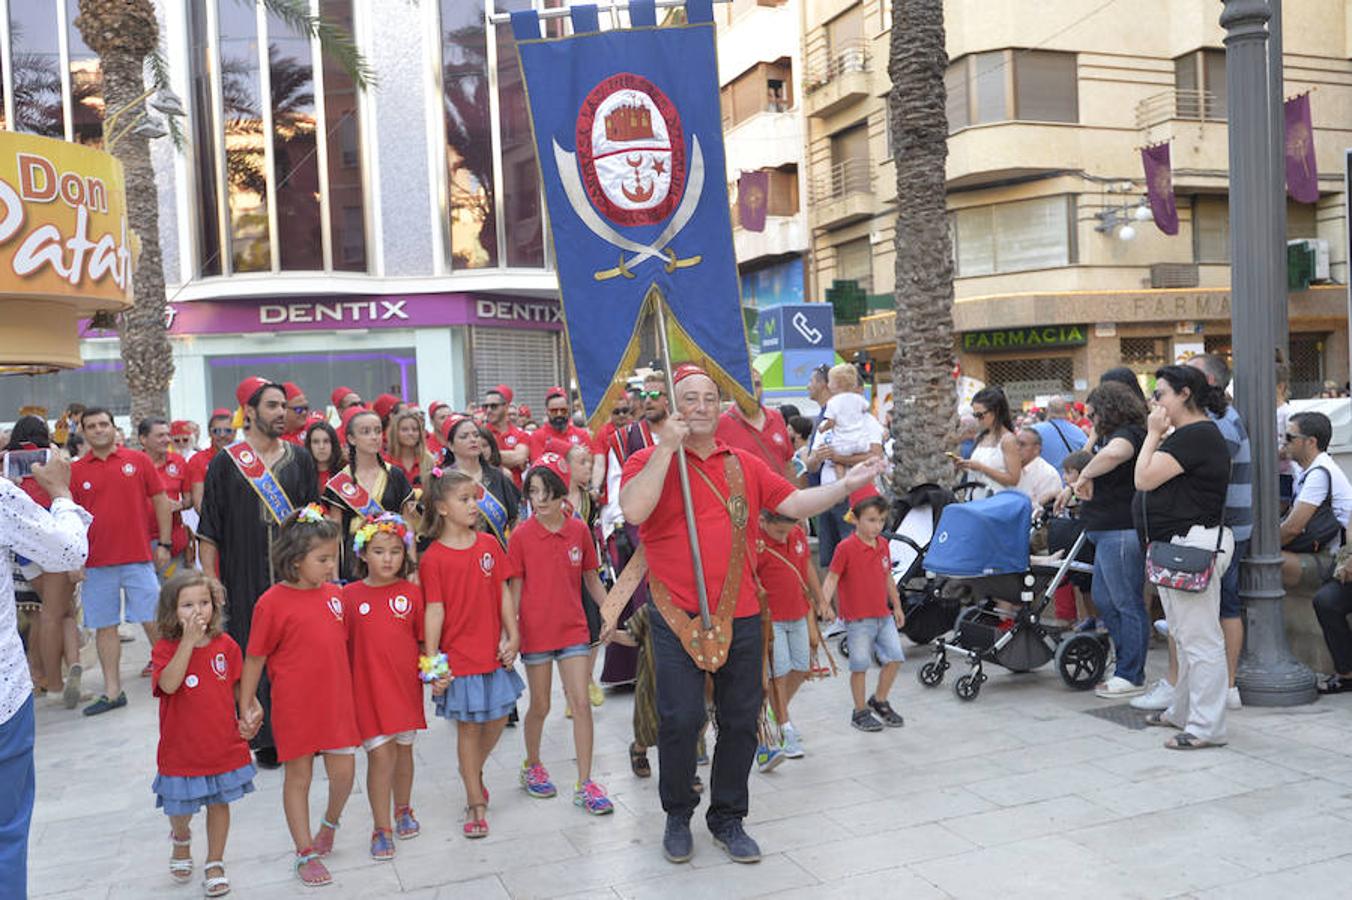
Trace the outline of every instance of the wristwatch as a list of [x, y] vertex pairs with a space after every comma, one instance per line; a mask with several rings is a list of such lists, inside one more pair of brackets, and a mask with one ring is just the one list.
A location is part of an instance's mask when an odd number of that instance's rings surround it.
[[172, 542], [157, 541], [157, 546], [158, 546], [167, 550], [172, 550]]

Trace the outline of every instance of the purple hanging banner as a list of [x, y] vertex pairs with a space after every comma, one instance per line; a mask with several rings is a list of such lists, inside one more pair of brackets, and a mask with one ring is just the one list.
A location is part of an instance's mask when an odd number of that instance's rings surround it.
[[1147, 195], [1155, 223], [1161, 232], [1167, 235], [1177, 235], [1179, 228], [1179, 223], [1173, 188], [1169, 143], [1164, 143], [1142, 148], [1141, 155], [1146, 179]]
[[1284, 105], [1285, 123], [1285, 157], [1287, 190], [1292, 199], [1302, 203], [1316, 203], [1319, 196], [1318, 177], [1311, 119], [1310, 97], [1308, 93], [1286, 100]]
[[763, 232], [765, 228], [768, 202], [769, 180], [769, 173], [763, 171], [743, 172], [738, 181], [738, 217], [741, 228], [753, 232]]

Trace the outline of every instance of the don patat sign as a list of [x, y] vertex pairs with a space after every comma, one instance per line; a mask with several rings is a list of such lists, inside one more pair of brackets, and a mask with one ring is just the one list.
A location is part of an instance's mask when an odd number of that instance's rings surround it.
[[1045, 350], [1081, 346], [1087, 343], [1087, 325], [1056, 325], [968, 332], [962, 335], [961, 350], [968, 352], [1001, 352], [1023, 350]]

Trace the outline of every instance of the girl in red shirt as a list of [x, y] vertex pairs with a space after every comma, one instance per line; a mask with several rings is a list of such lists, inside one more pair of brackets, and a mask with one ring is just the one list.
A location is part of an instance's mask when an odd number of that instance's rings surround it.
[[162, 587], [158, 605], [157, 624], [160, 637], [152, 649], [152, 693], [160, 699], [160, 737], [157, 755], [157, 774], [152, 787], [157, 796], [156, 805], [170, 817], [173, 848], [169, 866], [171, 876], [181, 883], [189, 881], [193, 868], [190, 825], [193, 814], [206, 805], [207, 859], [204, 868], [205, 896], [220, 897], [231, 889], [222, 861], [230, 823], [229, 803], [253, 791], [255, 771], [247, 742], [262, 722], [247, 724], [237, 716], [242, 661], [240, 648], [223, 630], [224, 591], [219, 582], [200, 572], [190, 572], [171, 579]]
[[[338, 560], [339, 526], [327, 519], [320, 504], [310, 504], [286, 517], [270, 550], [275, 571], [283, 580], [261, 595], [253, 612], [241, 687], [247, 705], [245, 719], [251, 724], [261, 722], [262, 710], [255, 693], [266, 662], [271, 688], [273, 727], [279, 760], [285, 763], [283, 797], [285, 817], [297, 851], [295, 860], [298, 876], [307, 887], [327, 884], [333, 880], [320, 858], [331, 853], [339, 820], [352, 788], [355, 772], [355, 747], [360, 741], [355, 712], [348, 644], [351, 622], [344, 609], [340, 587], [329, 582]], [[309, 799], [315, 753], [323, 753], [328, 782], [328, 802], [319, 832], [311, 837]]]
[[420, 556], [419, 574], [425, 600], [424, 653], [431, 658], [443, 651], [449, 659], [450, 675], [433, 683], [436, 714], [456, 722], [459, 771], [466, 790], [466, 820], [462, 830], [466, 838], [485, 838], [489, 830], [485, 818], [488, 796], [483, 784], [482, 767], [499, 739], [524, 685], [513, 668], [520, 643], [512, 599], [506, 583], [507, 561], [495, 536], [474, 530], [479, 516], [476, 500], [478, 484], [462, 471], [434, 469], [425, 496], [422, 534], [436, 538]]
[[[416, 837], [421, 831], [410, 804], [414, 769], [413, 746], [416, 732], [426, 727], [418, 662], [424, 605], [419, 587], [410, 583], [412, 536], [402, 518], [391, 512], [368, 518], [355, 534], [353, 550], [362, 579], [343, 588], [344, 611], [351, 624], [349, 645], [358, 729], [368, 756], [367, 792], [374, 820], [370, 852], [374, 860], [389, 860], [395, 856], [394, 835], [402, 840]], [[391, 802], [395, 811], [392, 829]]]
[[553, 662], [557, 662], [566, 698], [573, 712], [573, 734], [579, 774], [573, 790], [573, 803], [596, 815], [611, 813], [614, 808], [603, 787], [590, 779], [594, 729], [588, 696], [591, 668], [589, 624], [582, 603], [583, 586], [598, 605], [604, 601], [604, 591], [597, 573], [597, 555], [591, 533], [583, 521], [564, 512], [568, 486], [548, 460], [537, 460], [523, 480], [533, 514], [512, 532], [507, 551], [509, 584], [522, 637], [521, 648], [530, 687], [530, 707], [524, 719], [526, 753], [519, 780], [531, 797], [552, 798], [557, 792], [539, 758], [542, 730], [549, 711]]

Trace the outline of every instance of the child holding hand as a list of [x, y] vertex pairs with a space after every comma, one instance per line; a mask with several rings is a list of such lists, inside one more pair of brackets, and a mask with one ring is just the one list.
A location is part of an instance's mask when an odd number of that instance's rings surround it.
[[[333, 879], [321, 859], [333, 851], [335, 834], [355, 777], [355, 746], [359, 741], [348, 647], [350, 626], [339, 587], [329, 582], [339, 557], [339, 526], [326, 518], [322, 507], [312, 503], [286, 517], [271, 548], [274, 569], [283, 580], [261, 595], [254, 609], [240, 691], [248, 705], [247, 722], [261, 722], [262, 710], [255, 693], [265, 665], [271, 682], [273, 728], [279, 758], [284, 764], [283, 806], [296, 851], [295, 864], [299, 879], [308, 887], [329, 884]], [[322, 753], [329, 785], [327, 806], [318, 832], [311, 836], [309, 798], [315, 753]]]
[[420, 557], [419, 575], [425, 601], [424, 654], [431, 658], [443, 651], [449, 659], [450, 674], [432, 685], [438, 715], [456, 722], [459, 771], [466, 791], [465, 838], [483, 838], [490, 832], [485, 818], [488, 799], [481, 772], [525, 686], [514, 668], [519, 642], [515, 612], [506, 581], [507, 559], [494, 536], [476, 531], [478, 486], [472, 478], [456, 470], [435, 471], [424, 495], [423, 535], [435, 538]]
[[374, 822], [370, 851], [372, 858], [382, 862], [395, 857], [394, 836], [406, 841], [421, 833], [410, 803], [414, 771], [413, 745], [417, 731], [426, 728], [418, 663], [424, 611], [421, 589], [406, 579], [412, 570], [412, 535], [402, 517], [392, 512], [367, 518], [355, 533], [353, 545], [356, 568], [364, 577], [343, 587], [344, 611], [351, 623], [349, 646], [358, 731], [368, 756], [367, 791]]
[[[905, 721], [889, 704], [887, 698], [904, 656], [898, 631], [906, 621], [896, 585], [892, 578], [888, 543], [880, 537], [887, 511], [887, 502], [868, 487], [851, 496], [856, 527], [855, 533], [838, 545], [822, 588], [824, 608], [839, 590], [839, 615], [846, 625], [854, 709], [851, 724], [857, 729], [868, 732], [880, 732], [884, 726], [901, 728]], [[874, 693], [865, 701], [866, 674], [875, 653], [883, 666]], [[819, 610], [825, 616], [827, 608]]]
[[231, 891], [223, 860], [230, 822], [229, 804], [254, 790], [254, 770], [247, 741], [257, 730], [258, 722], [247, 725], [237, 716], [242, 660], [240, 648], [223, 630], [224, 591], [219, 583], [202, 572], [194, 571], [171, 578], [161, 589], [156, 620], [160, 637], [152, 649], [152, 690], [160, 700], [160, 736], [157, 757], [157, 774], [152, 787], [157, 796], [156, 805], [170, 817], [173, 849], [169, 865], [171, 877], [183, 884], [191, 878], [190, 823], [194, 814], [205, 805], [208, 849], [204, 871], [204, 895], [217, 898]]

